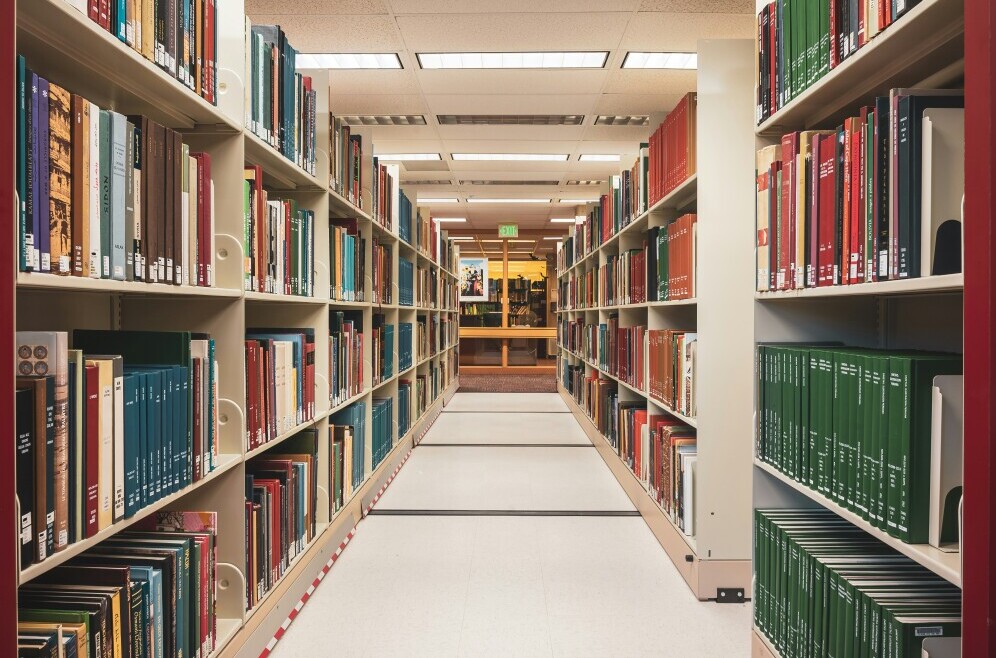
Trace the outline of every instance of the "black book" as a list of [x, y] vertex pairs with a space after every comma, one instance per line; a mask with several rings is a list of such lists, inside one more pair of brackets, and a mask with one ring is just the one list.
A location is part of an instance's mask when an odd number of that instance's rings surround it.
[[891, 125], [890, 120], [891, 106], [889, 97], [877, 97], [875, 103], [875, 153], [877, 162], [875, 166], [874, 205], [874, 220], [876, 229], [875, 256], [874, 266], [877, 271], [877, 277], [881, 282], [890, 278], [889, 248], [890, 222], [890, 145]]
[[37, 552], [36, 538], [33, 521], [34, 511], [35, 465], [35, 399], [33, 387], [18, 387], [15, 396], [16, 432], [15, 444], [16, 452], [16, 490], [20, 507], [20, 568], [25, 569], [33, 562]]
[[836, 188], [835, 192], [834, 233], [833, 278], [833, 285], [840, 285], [843, 277], [847, 274], [845, 269], [846, 265], [842, 263], [843, 237], [843, 216], [844, 206], [847, 201], [844, 196], [845, 160], [845, 144], [847, 133], [841, 125], [837, 130], [837, 135], [835, 153], [835, 167], [837, 174], [835, 178]]

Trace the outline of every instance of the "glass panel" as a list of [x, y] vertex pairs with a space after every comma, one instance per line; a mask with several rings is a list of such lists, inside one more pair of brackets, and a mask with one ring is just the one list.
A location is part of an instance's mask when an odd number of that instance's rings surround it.
[[488, 339], [460, 338], [459, 362], [460, 366], [502, 366], [502, 339]]

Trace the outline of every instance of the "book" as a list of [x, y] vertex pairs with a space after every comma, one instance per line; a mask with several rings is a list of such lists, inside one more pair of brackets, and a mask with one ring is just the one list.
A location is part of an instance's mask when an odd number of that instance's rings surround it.
[[315, 374], [314, 329], [247, 329], [245, 345], [247, 384], [247, 435], [246, 440], [247, 450], [252, 450], [272, 440], [314, 417]]

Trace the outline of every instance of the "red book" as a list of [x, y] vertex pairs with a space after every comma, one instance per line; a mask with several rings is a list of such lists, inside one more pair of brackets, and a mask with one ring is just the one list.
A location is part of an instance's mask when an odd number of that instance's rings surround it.
[[806, 287], [813, 287], [817, 286], [819, 246], [818, 221], [820, 209], [820, 176], [819, 178], [821, 136], [817, 135], [812, 137], [810, 159], [808, 164], [809, 172], [809, 199], [807, 219], [807, 258]]
[[98, 522], [99, 458], [100, 431], [99, 418], [100, 401], [99, 370], [97, 366], [85, 366], [85, 399], [86, 409], [85, 444], [86, 448], [85, 475], [85, 497], [84, 536], [88, 538], [92, 537], [99, 531]]
[[795, 274], [798, 258], [796, 254], [796, 197], [797, 193], [796, 176], [796, 165], [799, 148], [799, 133], [793, 132], [783, 136], [781, 143], [782, 180], [781, 195], [781, 205], [779, 237], [780, 248], [779, 279], [779, 289], [787, 289], [794, 288]]
[[836, 173], [835, 161], [836, 135], [819, 136], [819, 196], [818, 231], [817, 286], [833, 285], [835, 229], [836, 197]]
[[88, 15], [89, 19], [99, 24], [100, 24], [100, 0], [88, 0]]
[[769, 30], [769, 91], [771, 102], [771, 113], [773, 113], [782, 106], [777, 94], [777, 48], [773, 47], [777, 42], [776, 35], [777, 35], [776, 6], [774, 2], [766, 6], [769, 14], [768, 22]]
[[843, 177], [843, 192], [837, 202], [841, 204], [841, 244], [840, 261], [838, 265], [840, 269], [840, 285], [850, 285], [851, 221], [851, 162], [852, 158], [851, 137], [851, 119], [846, 119], [843, 126], [842, 168], [839, 175]]
[[[211, 213], [213, 202], [211, 180], [211, 156], [207, 153], [191, 153], [192, 157], [196, 158], [198, 179], [196, 183], [198, 191], [198, 201], [196, 225], [197, 245], [197, 269], [196, 280], [198, 286], [206, 286], [213, 285], [213, 278], [214, 274], [210, 265], [211, 261], [212, 226]], [[257, 183], [261, 184], [262, 178], [261, 168], [257, 167]]]
[[99, 0], [98, 21], [99, 25], [104, 29], [110, 31], [110, 0]]
[[864, 282], [864, 266], [865, 220], [864, 191], [865, 187], [863, 175], [864, 164], [864, 124], [859, 118], [851, 118], [851, 124], [850, 143], [851, 147], [851, 194], [850, 198], [851, 210], [849, 279], [852, 284]]

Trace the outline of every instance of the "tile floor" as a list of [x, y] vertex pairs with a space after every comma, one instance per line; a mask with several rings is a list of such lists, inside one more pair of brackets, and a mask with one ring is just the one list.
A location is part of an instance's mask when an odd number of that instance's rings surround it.
[[[487, 656], [737, 658], [749, 656], [750, 605], [719, 605], [697, 601], [599, 457], [557, 394], [457, 394], [358, 530], [356, 536], [271, 654], [277, 658], [330, 657]], [[597, 516], [576, 516], [577, 511], [597, 512]]]

